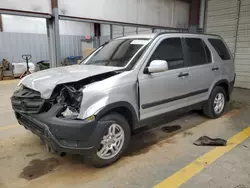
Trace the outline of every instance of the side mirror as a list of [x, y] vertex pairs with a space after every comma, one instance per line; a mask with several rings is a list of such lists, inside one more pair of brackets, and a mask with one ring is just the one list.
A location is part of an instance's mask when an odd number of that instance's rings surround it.
[[168, 70], [168, 65], [167, 61], [163, 60], [153, 60], [147, 68], [146, 67], [145, 73], [156, 73], [163, 72]]

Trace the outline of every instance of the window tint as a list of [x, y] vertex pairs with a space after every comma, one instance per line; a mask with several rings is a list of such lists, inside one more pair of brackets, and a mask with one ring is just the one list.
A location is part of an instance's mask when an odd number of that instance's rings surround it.
[[95, 65], [108, 66], [125, 67], [134, 55], [144, 46], [148, 44], [149, 40], [147, 39], [119, 39], [111, 41], [105, 45], [98, 51], [89, 59], [88, 60], [83, 62], [83, 64], [88, 65]]
[[208, 63], [211, 63], [212, 62], [211, 53], [209, 49], [205, 43], [203, 42], [205, 48], [207, 60]]
[[191, 66], [202, 65], [207, 63], [207, 59], [204, 47], [203, 41], [201, 39], [195, 38], [187, 38], [185, 39], [186, 43], [186, 60], [188, 65]]
[[169, 70], [174, 69], [180, 68], [184, 67], [184, 63], [182, 49], [181, 39], [179, 38], [170, 38], [163, 40], [159, 45], [153, 54], [150, 60], [150, 62], [154, 60], [165, 60], [167, 61], [169, 66]]
[[224, 60], [228, 60], [230, 59], [230, 55], [224, 43], [219, 39], [208, 39], [209, 41], [216, 51], [223, 61]]
[[144, 46], [137, 54], [130, 63], [127, 68], [130, 70], [131, 69], [134, 67], [144, 52], [148, 45], [148, 44]]

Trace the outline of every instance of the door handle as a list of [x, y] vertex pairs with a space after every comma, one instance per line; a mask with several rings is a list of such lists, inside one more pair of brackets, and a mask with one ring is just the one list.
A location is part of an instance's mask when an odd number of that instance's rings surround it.
[[216, 71], [219, 70], [219, 67], [214, 67], [213, 66], [212, 71]]
[[189, 75], [189, 73], [185, 73], [181, 72], [178, 76], [179, 77], [184, 77]]

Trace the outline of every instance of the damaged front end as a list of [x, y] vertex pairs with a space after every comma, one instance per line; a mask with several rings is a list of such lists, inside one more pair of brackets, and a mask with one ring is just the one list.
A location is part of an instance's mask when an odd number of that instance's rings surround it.
[[101, 81], [117, 74], [119, 74], [119, 72], [110, 72], [106, 73], [90, 77], [86, 79], [73, 83], [69, 83], [60, 85], [56, 87], [54, 91], [50, 100], [51, 105], [58, 104], [62, 105], [62, 110], [58, 115], [58, 117], [62, 118], [71, 119], [77, 119], [80, 112], [82, 97], [83, 99], [83, 92], [84, 88], [91, 84], [96, 82]]
[[94, 148], [95, 144], [101, 133], [101, 130], [111, 122], [99, 122], [94, 118], [80, 119], [78, 118], [84, 93], [83, 91], [93, 83], [103, 80], [119, 73], [116, 72], [110, 72], [103, 74], [94, 76], [76, 82], [60, 84], [55, 87], [51, 96], [49, 99], [42, 98], [40, 92], [34, 90], [24, 86], [20, 87], [14, 94], [11, 99], [13, 108], [18, 122], [26, 128], [43, 139], [50, 148], [60, 153], [67, 152], [65, 153], [81, 154]]
[[60, 86], [60, 92], [55, 92], [51, 98], [49, 99], [42, 99], [40, 93], [36, 91], [23, 86], [18, 90], [14, 92], [14, 94], [11, 98], [12, 106], [14, 111], [19, 113], [32, 114], [39, 114], [48, 112], [53, 106], [57, 104], [57, 105], [61, 106], [61, 109], [59, 114], [57, 114], [57, 117], [61, 117], [69, 119], [76, 119], [78, 115], [80, 110], [80, 106], [83, 94], [82, 91], [83, 88], [76, 90], [73, 86], [69, 85], [64, 85]]
[[48, 112], [53, 106], [57, 105], [61, 108], [56, 117], [60, 118], [71, 119], [77, 119], [80, 111], [82, 98], [83, 98], [83, 92], [84, 88], [96, 82], [104, 80], [117, 74], [119, 74], [119, 72], [112, 71], [112, 72], [105, 73], [93, 76], [76, 82], [61, 84], [57, 85], [54, 89], [50, 98], [46, 99], [42, 98], [41, 93], [32, 89], [28, 88], [23, 85], [18, 90], [14, 92], [14, 94], [11, 99], [13, 108], [15, 112], [29, 114], [39, 114]]
[[82, 88], [78, 90], [77, 90], [72, 86], [70, 86], [64, 85], [60, 92], [59, 96], [56, 97], [56, 99], [57, 103], [62, 105], [63, 107], [62, 111], [59, 115], [59, 117], [63, 117], [69, 119], [77, 119], [77, 118], [79, 114], [81, 102], [83, 95]]

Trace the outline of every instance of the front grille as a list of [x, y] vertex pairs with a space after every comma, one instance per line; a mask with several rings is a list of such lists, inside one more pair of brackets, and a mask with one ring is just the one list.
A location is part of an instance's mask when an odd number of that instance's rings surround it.
[[20, 114], [17, 114], [17, 118], [19, 122], [27, 128], [31, 130], [35, 130], [37, 131], [42, 135], [46, 134], [45, 133], [45, 128], [31, 121], [27, 118]]
[[45, 102], [45, 100], [41, 98], [40, 93], [36, 91], [32, 90], [28, 88], [24, 88], [15, 92], [12, 98], [11, 97], [12, 105], [13, 109], [17, 112], [22, 113], [37, 113], [41, 112], [43, 106]]

